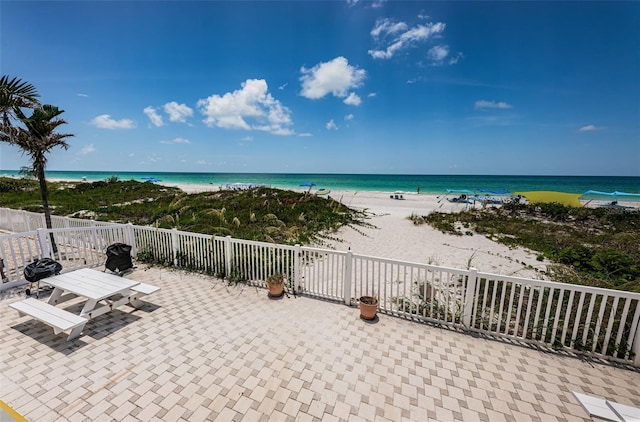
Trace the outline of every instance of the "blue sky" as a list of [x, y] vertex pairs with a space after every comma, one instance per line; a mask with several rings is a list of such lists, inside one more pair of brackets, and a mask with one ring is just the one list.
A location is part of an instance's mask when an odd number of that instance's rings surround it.
[[[149, 1], [0, 1], [0, 72], [26, 80], [38, 88], [42, 102], [65, 109], [63, 132], [74, 134], [69, 149], [50, 153], [48, 170], [322, 173], [591, 175], [640, 176], [640, 2], [549, 2], [259, 1], [197, 1], [193, 2]], [[16, 169], [30, 162], [15, 148], [0, 143], [0, 169]]]

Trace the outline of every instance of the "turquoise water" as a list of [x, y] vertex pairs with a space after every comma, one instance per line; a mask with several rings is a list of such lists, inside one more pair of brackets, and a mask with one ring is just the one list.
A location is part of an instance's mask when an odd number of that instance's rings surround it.
[[[598, 176], [501, 176], [483, 175], [479, 176], [465, 175], [382, 175], [360, 174], [273, 174], [251, 173], [175, 173], [163, 172], [47, 171], [47, 178], [56, 178], [63, 179], [96, 181], [115, 176], [122, 180], [134, 180], [143, 181], [144, 176], [156, 178], [167, 184], [175, 183], [186, 184], [212, 184], [217, 186], [232, 183], [243, 183], [266, 184], [278, 188], [299, 188], [302, 183], [314, 183], [316, 188], [324, 188], [337, 190], [373, 191], [392, 192], [397, 190], [415, 192], [419, 186], [421, 193], [441, 194], [448, 189], [469, 189], [506, 190], [510, 192], [547, 190], [571, 193], [582, 193], [588, 190], [595, 190], [607, 192], [619, 191], [633, 193], [640, 193], [640, 177]], [[17, 171], [0, 170], [0, 176], [18, 176]]]

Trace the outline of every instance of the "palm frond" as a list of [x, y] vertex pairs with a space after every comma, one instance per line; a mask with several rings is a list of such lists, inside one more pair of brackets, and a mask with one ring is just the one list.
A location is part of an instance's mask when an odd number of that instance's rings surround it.
[[11, 111], [12, 109], [20, 107], [26, 107], [30, 108], [39, 105], [38, 99], [39, 95], [35, 87], [29, 83], [18, 78], [14, 77], [10, 79], [8, 75], [3, 75], [0, 79], [0, 110], [3, 114]]
[[0, 141], [4, 142], [13, 143], [14, 139], [17, 135], [17, 128], [13, 126], [12, 121], [16, 119], [21, 120], [22, 113], [21, 108], [32, 108], [37, 109], [39, 105], [38, 99], [39, 95], [34, 86], [17, 78], [11, 78], [7, 75], [3, 75], [0, 79]]

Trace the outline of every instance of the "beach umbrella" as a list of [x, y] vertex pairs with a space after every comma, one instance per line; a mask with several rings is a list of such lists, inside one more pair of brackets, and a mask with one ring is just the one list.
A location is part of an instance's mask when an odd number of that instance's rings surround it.
[[634, 193], [629, 193], [617, 191], [615, 191], [614, 194], [616, 196], [635, 196], [640, 197], [640, 194]]
[[446, 193], [452, 194], [450, 193], [457, 194], [465, 194], [470, 195], [474, 194], [474, 192], [470, 190], [466, 189], [446, 189]]
[[306, 182], [299, 185], [299, 186], [303, 187], [307, 187], [309, 188], [307, 192], [309, 193], [312, 187], [315, 186], [315, 183], [310, 182]]
[[605, 192], [593, 190], [589, 190], [583, 193], [583, 195], [593, 195], [614, 196], [636, 196], [640, 197], [640, 194], [633, 193], [629, 193], [617, 191], [611, 192]]
[[493, 190], [482, 189], [478, 189], [479, 192], [484, 193], [488, 193], [500, 195], [504, 195], [509, 194], [509, 191], [503, 189]]

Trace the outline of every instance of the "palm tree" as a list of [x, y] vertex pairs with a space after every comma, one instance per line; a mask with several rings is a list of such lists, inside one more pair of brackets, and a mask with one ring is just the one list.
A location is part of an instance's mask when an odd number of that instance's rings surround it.
[[0, 79], [0, 141], [11, 142], [11, 139], [15, 137], [17, 130], [11, 122], [18, 117], [16, 111], [22, 108], [30, 108], [34, 109], [40, 106], [38, 99], [39, 95], [34, 86], [17, 78], [11, 78], [7, 75], [3, 75]]
[[[30, 118], [26, 117], [19, 108], [14, 111], [26, 128], [17, 127], [13, 138], [8, 142], [19, 147], [24, 153], [29, 155], [33, 164], [33, 170], [39, 183], [44, 215], [47, 228], [52, 229], [51, 217], [48, 200], [48, 190], [45, 175], [45, 171], [47, 160], [46, 154], [50, 152], [54, 147], [61, 147], [66, 150], [69, 146], [64, 139], [75, 135], [71, 134], [61, 134], [55, 132], [57, 127], [68, 122], [56, 118], [65, 111], [51, 105], [44, 105], [40, 108], [36, 108]], [[57, 247], [51, 233], [53, 252], [57, 254]]]

